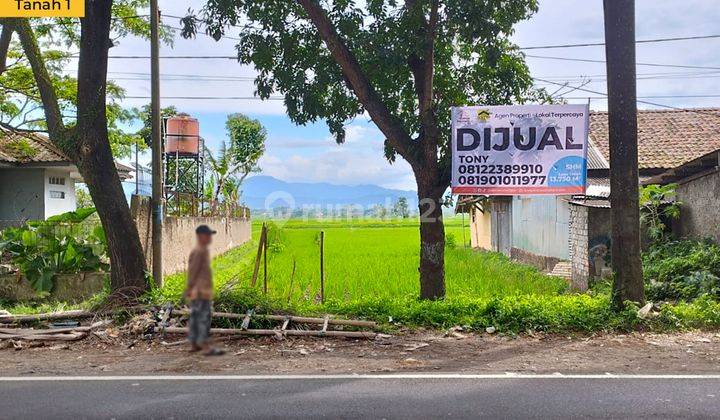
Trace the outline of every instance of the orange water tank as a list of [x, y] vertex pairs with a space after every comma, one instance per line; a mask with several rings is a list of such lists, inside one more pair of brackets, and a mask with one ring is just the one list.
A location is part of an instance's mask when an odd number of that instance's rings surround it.
[[199, 132], [199, 123], [197, 119], [193, 118], [187, 114], [181, 114], [171, 117], [167, 120], [166, 137], [165, 153], [172, 154], [186, 154], [195, 155], [199, 154], [200, 139]]

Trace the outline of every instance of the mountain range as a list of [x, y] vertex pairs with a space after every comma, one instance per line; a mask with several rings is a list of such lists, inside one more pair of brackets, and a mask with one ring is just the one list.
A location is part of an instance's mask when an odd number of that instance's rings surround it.
[[367, 209], [377, 204], [384, 205], [390, 207], [401, 197], [407, 198], [410, 209], [417, 208], [417, 195], [415, 191], [405, 190], [389, 189], [374, 185], [340, 185], [325, 183], [286, 182], [270, 176], [259, 175], [248, 178], [243, 184], [241, 201], [251, 209], [270, 209], [290, 207], [296, 209], [319, 206], [324, 209], [331, 205], [335, 208], [351, 205], [359, 205]]

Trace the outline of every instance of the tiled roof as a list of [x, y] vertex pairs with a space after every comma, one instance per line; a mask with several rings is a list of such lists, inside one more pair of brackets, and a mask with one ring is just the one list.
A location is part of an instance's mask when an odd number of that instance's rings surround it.
[[[654, 168], [665, 169], [674, 168], [709, 153], [720, 149], [720, 108], [706, 108], [702, 109], [664, 110], [638, 110], [638, 125], [639, 169], [650, 169]], [[590, 139], [605, 159], [609, 162], [608, 125], [608, 112], [592, 112], [590, 119]]]
[[[51, 143], [46, 137], [33, 133], [25, 133], [8, 130], [0, 127], [0, 163], [9, 163], [15, 165], [38, 164], [48, 163], [49, 164], [58, 164], [73, 165], [69, 158], [58, 148]], [[122, 181], [133, 178], [131, 174], [136, 170], [115, 160], [115, 166], [119, 176]], [[17, 143], [21, 143], [20, 147]]]
[[21, 133], [0, 128], [0, 162], [6, 162], [14, 164], [49, 163], [69, 163], [70, 159], [59, 149], [55, 146], [45, 137], [38, 134], [30, 133]]

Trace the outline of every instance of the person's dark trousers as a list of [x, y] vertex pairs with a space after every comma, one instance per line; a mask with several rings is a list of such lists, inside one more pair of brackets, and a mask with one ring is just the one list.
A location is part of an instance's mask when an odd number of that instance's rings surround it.
[[190, 302], [189, 331], [188, 338], [191, 343], [198, 346], [202, 346], [208, 341], [210, 332], [212, 312], [212, 303], [210, 300], [202, 299], [197, 299]]

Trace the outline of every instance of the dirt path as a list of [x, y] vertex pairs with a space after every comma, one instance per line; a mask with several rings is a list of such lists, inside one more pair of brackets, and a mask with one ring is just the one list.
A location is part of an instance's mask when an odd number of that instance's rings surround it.
[[[506, 372], [543, 373], [720, 373], [720, 333], [697, 332], [667, 335], [634, 333], [626, 335], [572, 336], [542, 335], [513, 338], [487, 334], [477, 335], [457, 333], [448, 334], [432, 331], [398, 335], [373, 341], [330, 339], [287, 339], [279, 342], [273, 338], [228, 340], [218, 342], [218, 346], [227, 350], [227, 355], [211, 358], [187, 353], [185, 345], [166, 346], [157, 341], [141, 341], [127, 349], [129, 341], [108, 342], [95, 337], [71, 344], [48, 344], [42, 347], [7, 348], [0, 351], [0, 375], [95, 375], [170, 374], [277, 374], [407, 372], [499, 373]], [[179, 340], [183, 337], [167, 337], [168, 341]]]

